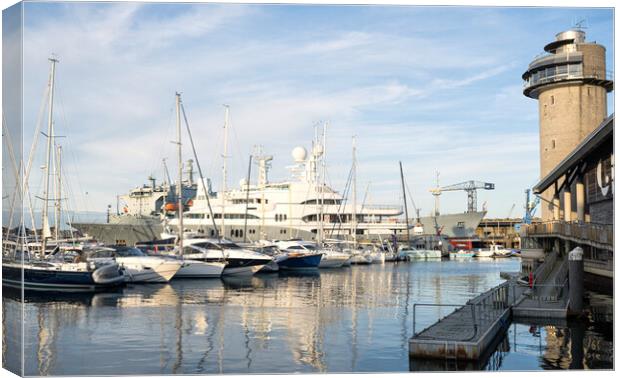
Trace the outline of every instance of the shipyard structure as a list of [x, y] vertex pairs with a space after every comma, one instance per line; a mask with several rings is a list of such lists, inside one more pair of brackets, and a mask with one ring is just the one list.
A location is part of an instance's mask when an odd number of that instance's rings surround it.
[[613, 134], [614, 114], [607, 116], [607, 93], [613, 90], [612, 74], [606, 71], [604, 46], [591, 42], [587, 42], [584, 30], [569, 30], [556, 35], [556, 40], [543, 47], [547, 54], [538, 57], [531, 63], [522, 77], [524, 81], [524, 95], [539, 101], [540, 150], [540, 181], [533, 187], [533, 192], [541, 197], [542, 222], [523, 227], [521, 231], [524, 270], [533, 269], [537, 260], [550, 253], [564, 255], [576, 247], [582, 247], [586, 284], [595, 283], [609, 290], [613, 284], [613, 209], [614, 177]]

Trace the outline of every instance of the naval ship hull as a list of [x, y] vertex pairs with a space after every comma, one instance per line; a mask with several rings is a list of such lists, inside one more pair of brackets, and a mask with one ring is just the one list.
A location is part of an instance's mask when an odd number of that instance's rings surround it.
[[[157, 217], [143, 217], [123, 216], [110, 223], [75, 223], [71, 225], [83, 234], [107, 244], [118, 244], [133, 245], [139, 242], [155, 240], [160, 238], [164, 230], [161, 219]], [[473, 213], [443, 214], [436, 217], [421, 217], [419, 221], [422, 225], [423, 231], [417, 234], [435, 235], [436, 231], [435, 221], [443, 236], [450, 238], [470, 238], [475, 236], [475, 231], [486, 212], [471, 212]], [[306, 240], [314, 240], [316, 235], [313, 231], [296, 228], [290, 228], [284, 225], [265, 225], [260, 228], [260, 238], [269, 240], [299, 238]], [[382, 223], [380, 224], [358, 224], [359, 229], [365, 230], [363, 234], [359, 235], [359, 239], [375, 239], [396, 233], [399, 239], [406, 239], [406, 227], [404, 223]], [[232, 223], [226, 225], [227, 234], [225, 238], [237, 242], [244, 241], [242, 236], [237, 236], [229, 231], [243, 229], [243, 225], [239, 225]], [[211, 226], [201, 226], [208, 236], [211, 232]], [[248, 224], [248, 229], [258, 228], [257, 226]], [[339, 229], [348, 231], [348, 226], [344, 225]], [[253, 235], [248, 235], [251, 241], [257, 237]], [[411, 237], [416, 234], [412, 228]], [[412, 220], [410, 224], [414, 225], [416, 220]], [[332, 229], [326, 226], [326, 230]], [[255, 235], [259, 235], [258, 230]]]
[[160, 238], [163, 231], [162, 220], [158, 217], [140, 217], [126, 216], [109, 223], [72, 223], [72, 226], [83, 234], [93, 238], [98, 241], [107, 244], [129, 245], [132, 246], [141, 241], [155, 240]]
[[[436, 217], [421, 217], [420, 222], [423, 226], [423, 230], [422, 234], [436, 234], [436, 230], [435, 221], [442, 235], [448, 238], [469, 238], [475, 236], [475, 231], [487, 212], [481, 211], [477, 212], [450, 214], [442, 214]], [[397, 232], [400, 234], [406, 234], [405, 230]], [[412, 224], [413, 226], [417, 220], [413, 220]]]

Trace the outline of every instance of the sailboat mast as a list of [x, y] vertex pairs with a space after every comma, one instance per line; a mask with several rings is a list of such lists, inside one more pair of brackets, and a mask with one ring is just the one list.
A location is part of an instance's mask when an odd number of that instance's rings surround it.
[[170, 186], [172, 182], [171, 181], [170, 175], [168, 170], [166, 162], [166, 158], [163, 158], [162, 160], [166, 181], [164, 186], [168, 187]]
[[44, 173], [44, 190], [42, 216], [42, 254], [45, 254], [47, 243], [47, 239], [49, 236], [48, 209], [49, 194], [50, 184], [49, 180], [52, 150], [53, 130], [53, 105], [54, 89], [55, 65], [59, 61], [52, 56], [49, 60], [51, 64], [50, 70], [48, 115], [47, 141], [46, 150], [46, 161]]
[[180, 112], [181, 96], [178, 92], [175, 94], [176, 98], [176, 116], [177, 138], [178, 166], [178, 181], [176, 191], [177, 191], [178, 223], [178, 234], [179, 254], [183, 255], [183, 206], [182, 181], [183, 177], [182, 164], [183, 164], [182, 157], [182, 140], [181, 129]]
[[222, 180], [222, 187], [220, 199], [221, 199], [221, 233], [222, 237], [226, 237], [225, 226], [225, 197], [227, 189], [227, 169], [228, 147], [228, 138], [229, 116], [229, 106], [224, 104], [225, 112], [224, 135], [223, 157]]
[[247, 242], [247, 230], [248, 212], [249, 200], [250, 186], [251, 172], [252, 160], [252, 156], [250, 153], [249, 159], [247, 175], [246, 182], [246, 195], [245, 206], [244, 225], [244, 229], [243, 234], [244, 238], [244, 242]]
[[327, 123], [324, 123], [323, 127], [322, 144], [323, 150], [323, 154], [321, 163], [322, 169], [321, 176], [322, 174], [321, 187], [321, 209], [320, 213], [321, 219], [320, 224], [321, 240], [322, 243], [325, 238], [324, 221], [325, 190], [326, 184], [326, 135]]
[[61, 215], [61, 207], [62, 189], [61, 160], [61, 156], [62, 148], [59, 144], [57, 147], [56, 165], [55, 166], [57, 182], [56, 183], [57, 187], [56, 191], [55, 214], [55, 236], [56, 240], [59, 240], [60, 219]]
[[356, 172], [357, 168], [356, 157], [356, 138], [357, 137], [353, 136], [352, 145], [352, 162], [353, 160], [352, 169], [352, 202], [353, 208], [352, 208], [351, 231], [353, 242], [354, 248], [357, 248], [357, 200], [357, 187]]
[[400, 172], [402, 189], [403, 193], [404, 207], [405, 211], [406, 225], [407, 242], [409, 245], [410, 241], [410, 233], [409, 220], [407, 202], [405, 184], [403, 170], [402, 166], [402, 162], [399, 161]]

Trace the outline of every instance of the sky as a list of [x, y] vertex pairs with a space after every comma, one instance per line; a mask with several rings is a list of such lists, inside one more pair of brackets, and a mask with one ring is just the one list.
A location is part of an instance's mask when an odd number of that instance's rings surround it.
[[[473, 180], [495, 183], [495, 191], [478, 191], [478, 208], [486, 202], [489, 217], [497, 217], [514, 216], [522, 216], [525, 189], [534, 185], [539, 177], [538, 102], [523, 96], [521, 73], [554, 37], [583, 18], [588, 40], [606, 45], [608, 70], [613, 71], [613, 13], [612, 9], [462, 7], [101, 3], [29, 2], [25, 3], [23, 44], [25, 152], [30, 146], [48, 77], [50, 53], [58, 55], [54, 125], [64, 152], [63, 164], [74, 210], [104, 212], [107, 205], [116, 203], [116, 196], [144, 183], [149, 175], [163, 180], [162, 158], [167, 158], [171, 176], [176, 177], [174, 91], [181, 92], [205, 175], [211, 178], [216, 189], [221, 186], [224, 104], [230, 105], [229, 160], [228, 187], [236, 187], [247, 171], [248, 157], [256, 144], [274, 157], [270, 180], [287, 180], [293, 147], [300, 145], [309, 149], [315, 126], [328, 121], [327, 150], [329, 185], [342, 192], [351, 164], [351, 137], [357, 137], [358, 198], [362, 198], [368, 186], [367, 204], [400, 204], [402, 200], [398, 163], [402, 161], [407, 183], [416, 205], [424, 216], [433, 210], [433, 197], [428, 190], [435, 185], [435, 172], [440, 171], [440, 186]], [[441, 213], [465, 212], [466, 192], [446, 192], [441, 197]], [[30, 181], [33, 194], [41, 192], [40, 170], [35, 170]], [[44, 165], [41, 139], [37, 159]], [[613, 97], [608, 97], [610, 114], [613, 110]], [[192, 157], [189, 149], [185, 149], [185, 159]]]

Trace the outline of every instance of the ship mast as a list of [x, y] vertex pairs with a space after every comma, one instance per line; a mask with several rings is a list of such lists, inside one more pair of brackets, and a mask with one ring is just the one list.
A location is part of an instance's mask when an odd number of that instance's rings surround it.
[[183, 176], [182, 165], [183, 164], [182, 157], [182, 142], [181, 129], [180, 112], [181, 96], [178, 92], [175, 94], [176, 100], [176, 116], [177, 138], [178, 166], [178, 182], [176, 190], [177, 191], [178, 223], [178, 235], [179, 253], [182, 257], [183, 251], [183, 206], [182, 183]]
[[325, 198], [326, 176], [326, 135], [327, 123], [324, 123], [323, 127], [322, 144], [323, 150], [323, 154], [321, 164], [322, 168], [321, 193], [321, 198], [320, 217], [321, 215], [320, 228], [321, 242], [325, 239], [324, 220], [324, 212]]
[[248, 212], [249, 201], [250, 187], [251, 171], [252, 161], [252, 156], [250, 153], [249, 159], [247, 175], [246, 182], [246, 189], [245, 187], [246, 193], [245, 205], [244, 226], [243, 236], [244, 238], [244, 242], [247, 242], [247, 234]]
[[356, 176], [357, 163], [356, 160], [356, 138], [357, 137], [353, 136], [352, 145], [352, 162], [353, 160], [352, 168], [352, 206], [353, 204], [352, 212], [351, 227], [351, 231], [353, 242], [354, 249], [357, 249], [357, 207], [357, 196], [356, 189], [357, 191]]
[[42, 211], [42, 236], [41, 253], [45, 255], [47, 240], [50, 236], [48, 217], [48, 207], [50, 183], [49, 180], [51, 160], [52, 150], [53, 128], [53, 106], [54, 88], [55, 66], [58, 61], [55, 57], [51, 56], [49, 59], [51, 67], [50, 66], [49, 93], [47, 137], [46, 154], [46, 161], [44, 173], [44, 192], [43, 199], [44, 203]]
[[400, 172], [403, 195], [405, 213], [407, 241], [407, 242], [409, 246], [410, 240], [410, 231], [409, 222], [408, 211], [406, 193], [405, 184], [402, 166], [402, 162], [399, 161]]
[[223, 157], [222, 180], [222, 186], [220, 200], [221, 198], [221, 233], [222, 237], [226, 238], [225, 225], [225, 198], [227, 187], [227, 175], [228, 141], [229, 115], [229, 106], [224, 104], [225, 112], [224, 135]]

